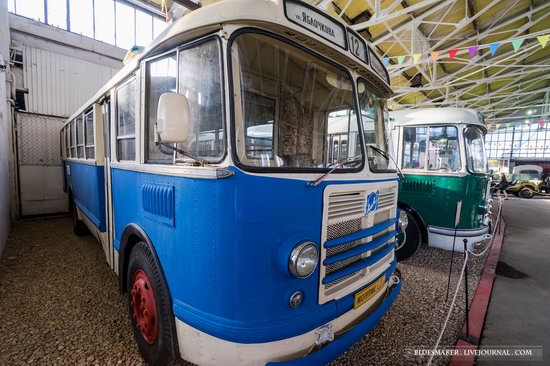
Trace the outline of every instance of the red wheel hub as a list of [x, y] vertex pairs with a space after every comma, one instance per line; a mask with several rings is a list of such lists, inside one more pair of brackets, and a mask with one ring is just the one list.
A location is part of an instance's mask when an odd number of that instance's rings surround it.
[[152, 344], [156, 341], [158, 333], [158, 323], [157, 308], [152, 286], [148, 277], [143, 270], [140, 269], [135, 272], [132, 284], [131, 297], [132, 315], [135, 321], [136, 325], [145, 341], [150, 344]]

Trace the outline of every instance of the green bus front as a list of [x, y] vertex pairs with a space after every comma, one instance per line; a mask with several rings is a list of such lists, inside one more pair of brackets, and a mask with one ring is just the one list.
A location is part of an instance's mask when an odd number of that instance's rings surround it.
[[394, 127], [398, 134], [398, 162], [404, 175], [399, 184], [399, 207], [408, 222], [406, 230], [401, 234], [397, 252], [398, 259], [402, 260], [412, 256], [423, 241], [431, 246], [449, 250], [463, 250], [464, 244], [463, 239], [467, 239], [468, 249], [481, 245], [490, 239], [490, 217], [490, 183], [484, 146], [485, 125], [479, 124], [457, 123], [453, 124], [435, 124], [403, 125]]

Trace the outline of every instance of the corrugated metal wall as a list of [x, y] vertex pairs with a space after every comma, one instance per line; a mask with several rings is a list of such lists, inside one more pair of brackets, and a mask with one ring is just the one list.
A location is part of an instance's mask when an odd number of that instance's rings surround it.
[[73, 113], [99, 90], [118, 70], [113, 68], [84, 60], [80, 58], [72, 57], [24, 45], [24, 85], [29, 91], [27, 98], [27, 112], [57, 116], [67, 117]]

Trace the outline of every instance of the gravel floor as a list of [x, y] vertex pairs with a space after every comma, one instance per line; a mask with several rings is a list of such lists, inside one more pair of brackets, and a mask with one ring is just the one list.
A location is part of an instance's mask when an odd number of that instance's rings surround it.
[[[142, 362], [133, 339], [128, 318], [125, 298], [118, 293], [117, 279], [106, 263], [100, 245], [90, 236], [80, 238], [73, 235], [70, 220], [66, 218], [18, 222], [14, 226], [0, 264], [0, 365], [140, 365]], [[445, 299], [450, 253], [424, 246], [412, 259], [399, 264], [405, 281], [400, 296], [378, 327], [335, 361], [331, 365], [399, 365], [426, 364], [427, 358], [410, 355], [410, 349], [421, 347], [433, 347], [448, 309]], [[453, 346], [463, 323], [463, 295], [459, 297], [441, 346]], [[473, 258], [470, 264], [470, 289], [473, 296], [485, 258]], [[456, 282], [462, 262], [462, 256], [456, 254], [451, 289]], [[438, 359], [434, 364], [445, 364], [447, 359]]]

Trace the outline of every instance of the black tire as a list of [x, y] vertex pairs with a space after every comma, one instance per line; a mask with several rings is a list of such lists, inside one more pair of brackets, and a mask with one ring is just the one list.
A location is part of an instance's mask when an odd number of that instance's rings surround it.
[[[127, 277], [128, 307], [130, 319], [136, 342], [140, 353], [144, 359], [151, 365], [175, 365], [178, 361], [179, 355], [175, 354], [175, 340], [173, 336], [175, 328], [168, 288], [153, 256], [145, 242], [139, 242], [132, 249], [129, 260]], [[138, 271], [144, 272], [150, 282], [156, 305], [156, 320], [151, 322], [152, 324], [156, 323], [158, 328], [154, 340], [147, 340], [138, 327], [137, 321], [134, 315], [134, 307], [132, 304], [134, 277]]]
[[84, 236], [88, 234], [89, 232], [88, 228], [86, 226], [83, 221], [78, 218], [78, 214], [77, 211], [76, 206], [73, 201], [72, 196], [70, 197], [69, 206], [72, 222], [73, 230], [76, 236]]
[[408, 259], [416, 253], [420, 247], [422, 239], [420, 228], [417, 222], [411, 214], [405, 211], [407, 214], [408, 220], [408, 224], [406, 229], [404, 233], [398, 233], [398, 241], [396, 249], [396, 257], [398, 261], [402, 261]]
[[532, 189], [528, 188], [523, 188], [519, 193], [519, 197], [522, 198], [526, 199], [530, 199], [534, 197], [534, 193], [535, 193]]

